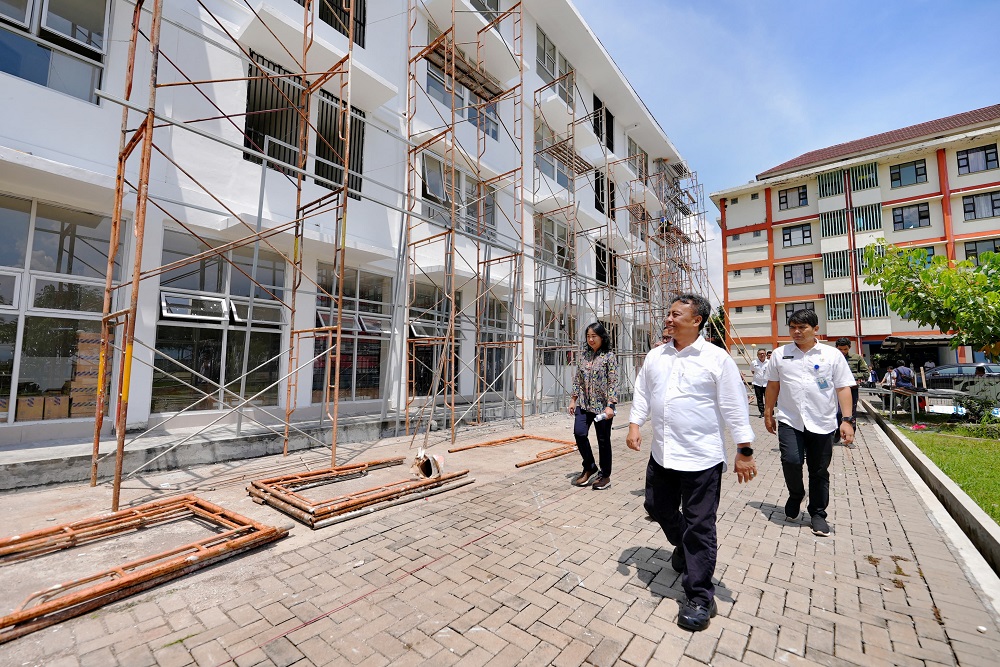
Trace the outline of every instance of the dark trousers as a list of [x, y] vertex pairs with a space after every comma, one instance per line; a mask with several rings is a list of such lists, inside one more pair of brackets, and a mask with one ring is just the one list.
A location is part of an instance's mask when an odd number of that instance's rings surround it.
[[821, 434], [798, 430], [779, 422], [778, 427], [778, 441], [785, 482], [791, 500], [801, 502], [806, 494], [803, 482], [803, 461], [807, 465], [809, 480], [809, 499], [807, 510], [811, 516], [827, 517], [826, 511], [829, 501], [829, 465], [832, 458], [833, 432]]
[[612, 459], [611, 432], [613, 419], [605, 419], [595, 423], [596, 412], [585, 412], [577, 406], [574, 427], [574, 434], [577, 446], [581, 455], [584, 470], [591, 471], [598, 469], [588, 436], [591, 424], [593, 424], [597, 440], [600, 459], [599, 470], [603, 476], [610, 477], [612, 470]]
[[[852, 400], [852, 416], [856, 418], [857, 416], [857, 406], [859, 399], [859, 385], [851, 386]], [[842, 414], [838, 398], [838, 410], [837, 415], [838, 429], [841, 422]]]
[[766, 387], [762, 387], [754, 384], [753, 387], [755, 393], [757, 406], [761, 417], [764, 415], [764, 399], [765, 395]]
[[670, 544], [677, 548], [682, 548], [686, 559], [686, 570], [682, 579], [682, 585], [689, 600], [704, 606], [710, 605], [714, 597], [715, 588], [712, 582], [717, 556], [717, 536], [716, 525], [720, 494], [723, 463], [702, 471], [681, 471], [663, 468], [651, 456], [647, 467], [645, 494], [645, 507], [652, 517], [658, 522]]

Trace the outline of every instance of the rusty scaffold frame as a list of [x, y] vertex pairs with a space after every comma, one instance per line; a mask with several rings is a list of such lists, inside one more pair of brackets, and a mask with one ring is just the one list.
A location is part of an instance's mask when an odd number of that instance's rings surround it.
[[[348, 194], [352, 175], [350, 162], [352, 126], [351, 88], [356, 4], [353, 0], [300, 0], [303, 10], [301, 51], [297, 57], [256, 11], [250, 9], [298, 70], [278, 73], [254, 55], [207, 6], [199, 4], [232, 50], [250, 68], [248, 76], [217, 79], [192, 79], [162, 47], [163, 0], [154, 0], [148, 10], [144, 0], [134, 4], [123, 97], [98, 92], [105, 99], [123, 107], [110, 248], [108, 256], [98, 374], [98, 390], [90, 485], [97, 484], [99, 446], [112, 371], [117, 373], [114, 407], [115, 461], [112, 510], [119, 510], [125, 448], [204, 400], [211, 400], [223, 412], [209, 424], [173, 443], [172, 449], [233, 416], [239, 435], [243, 419], [283, 439], [286, 455], [291, 432], [317, 445], [330, 446], [332, 465], [336, 466], [339, 374], [325, 384], [323, 411], [331, 421], [329, 444], [292, 424], [300, 372], [322, 356], [340, 368]], [[224, 384], [155, 350], [155, 342], [137, 340], [135, 332], [141, 282], [207, 260], [219, 261], [243, 275], [251, 284], [246, 313], [242, 373]], [[184, 165], [154, 139], [168, 131], [186, 131], [220, 147], [242, 152], [261, 163], [260, 203], [254, 225], [196, 178], [194, 165]], [[207, 391], [160, 369], [155, 369], [200, 394], [195, 403], [131, 438], [126, 435], [131, 382], [139, 346], [156, 358], [165, 359], [199, 384], [209, 384]], [[234, 122], [248, 112], [227, 113], [213, 100], [212, 91], [226, 85], [247, 85], [249, 81], [272, 87], [284, 106], [268, 111], [292, 110], [297, 128], [296, 143], [277, 147], [280, 142], [267, 135], [262, 145]], [[153, 158], [180, 174], [240, 228], [241, 238], [220, 245], [207, 242], [173, 210], [190, 205], [150, 192]], [[150, 204], [207, 249], [169, 264], [150, 262], [142, 257], [147, 214]], [[255, 304], [266, 300], [277, 304], [292, 329], [290, 349], [249, 369], [248, 359]], [[306, 220], [333, 219], [336, 243], [334, 263], [338, 276], [335, 295], [320, 286], [302, 267]], [[310, 73], [307, 58], [315, 43], [315, 22], [320, 3], [340, 9], [345, 17], [346, 53], [334, 65]], [[295, 218], [266, 228], [261, 225], [267, 171], [275, 170], [294, 187]], [[158, 107], [157, 93], [177, 86], [193, 90], [218, 113], [202, 118], [172, 118]], [[321, 327], [295, 327], [296, 299], [304, 281], [335, 305], [336, 319]], [[335, 89], [336, 146], [320, 134], [311, 118], [312, 100], [325, 87]], [[260, 394], [280, 386], [285, 381], [284, 422], [267, 423], [247, 409]], [[291, 289], [266, 285], [258, 275], [258, 259], [263, 247], [278, 256], [292, 274]], [[127, 200], [134, 195], [132, 263], [126, 279], [116, 280], [115, 265], [123, 251], [120, 242]], [[335, 159], [331, 165], [339, 177], [334, 181], [306, 171], [311, 135], [324, 142]], [[245, 396], [248, 376], [266, 366], [285, 362], [284, 375], [252, 396]], [[132, 101], [140, 82], [136, 55], [146, 43], [150, 54], [146, 104]], [[233, 128], [243, 137], [242, 145], [201, 128], [214, 121]], [[307, 177], [330, 191], [317, 199], [306, 201], [303, 192]], [[229, 251], [253, 248], [250, 273], [240, 266]], [[326, 341], [324, 352], [303, 354], [299, 347], [317, 338]], [[139, 153], [137, 176], [129, 177], [130, 161]], [[297, 156], [294, 163], [279, 158], [282, 147]], [[291, 237], [290, 252], [279, 247], [280, 236]], [[230, 388], [238, 380], [239, 392]], [[161, 73], [164, 61], [170, 68]]]
[[[407, 0], [407, 135], [409, 143], [406, 178], [406, 334], [405, 429], [413, 436], [422, 431], [426, 442], [440, 406], [453, 444], [458, 425], [512, 417], [524, 428], [526, 393], [524, 347], [524, 77], [521, 2], [499, 12], [459, 9], [456, 2], [435, 4], [436, 12], [424, 0]], [[510, 168], [496, 167], [488, 133], [500, 144], [510, 144], [515, 155]], [[515, 68], [507, 87], [490, 73], [491, 68]], [[432, 67], [441, 80], [436, 98], [421, 81], [427, 81]], [[474, 354], [462, 356], [460, 345], [466, 334], [473, 336]], [[476, 128], [475, 146], [462, 138], [468, 121]], [[490, 42], [502, 45], [502, 56], [488, 47]], [[463, 301], [462, 295], [474, 290], [475, 299]], [[432, 175], [427, 164], [440, 165]], [[427, 127], [426, 117], [437, 124]], [[471, 381], [471, 390], [461, 391]]]
[[0, 540], [0, 564], [26, 562], [60, 551], [183, 520], [194, 520], [211, 526], [218, 532], [208, 537], [134, 560], [74, 580], [63, 582], [31, 594], [12, 612], [0, 618], [0, 644], [108, 604], [286, 536], [289, 529], [264, 525], [191, 495], [184, 495], [140, 505], [111, 514], [53, 526]]

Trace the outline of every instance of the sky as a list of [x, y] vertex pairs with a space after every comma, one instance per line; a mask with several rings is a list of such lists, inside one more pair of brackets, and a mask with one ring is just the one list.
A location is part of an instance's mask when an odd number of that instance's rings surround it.
[[719, 214], [708, 194], [753, 180], [756, 174], [812, 150], [938, 118], [1000, 103], [1000, 50], [996, 45], [996, 30], [1000, 22], [1000, 1], [990, 0], [572, 0], [704, 186], [709, 236], [709, 262], [714, 304], [721, 301], [721, 244], [716, 220]]

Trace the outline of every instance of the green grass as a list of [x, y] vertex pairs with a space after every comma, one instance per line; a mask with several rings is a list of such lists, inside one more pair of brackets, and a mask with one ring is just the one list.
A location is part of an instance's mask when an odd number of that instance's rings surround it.
[[951, 435], [944, 437], [936, 433], [907, 432], [906, 434], [927, 456], [986, 512], [992, 518], [1000, 524], [1000, 468], [996, 465], [1000, 458], [1000, 440], [975, 439], [958, 437]]

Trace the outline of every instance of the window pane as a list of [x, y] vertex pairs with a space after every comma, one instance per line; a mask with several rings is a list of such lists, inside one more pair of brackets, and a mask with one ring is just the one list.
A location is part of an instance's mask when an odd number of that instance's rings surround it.
[[94, 64], [56, 51], [52, 51], [48, 69], [47, 86], [51, 88], [89, 102], [96, 104], [97, 100], [95, 90], [100, 87], [101, 75], [101, 69]]
[[27, 23], [28, 0], [0, 0], [0, 15], [3, 15], [23, 24]]
[[26, 317], [17, 390], [16, 421], [23, 421], [55, 419], [74, 417], [93, 417], [95, 413], [98, 377], [97, 372], [100, 343], [100, 322], [44, 317]]
[[[30, 268], [35, 271], [45, 271], [94, 278], [104, 278], [106, 274], [110, 240], [111, 218], [38, 203]], [[116, 260], [115, 277], [120, 273], [120, 260]]]
[[358, 293], [359, 302], [358, 309], [363, 312], [389, 314], [387, 301], [391, 295], [391, 279], [384, 276], [361, 272], [360, 277]]
[[[24, 267], [30, 217], [31, 202], [0, 195], [0, 232], [4, 242], [0, 244], [0, 265], [22, 268]], [[0, 49], [2, 49], [2, 42], [0, 42]]]
[[104, 47], [104, 35], [106, 8], [105, 2], [90, 0], [47, 0], [47, 11], [44, 18], [45, 27], [101, 51]]
[[[254, 298], [272, 300], [271, 294], [280, 299], [283, 295], [284, 279], [284, 260], [278, 255], [270, 251], [260, 250], [258, 255], [255, 291]], [[233, 250], [233, 263], [240, 268], [231, 268], [230, 289], [230, 295], [249, 297], [251, 288], [251, 276], [253, 276], [253, 247], [244, 247]]]
[[186, 295], [163, 294], [163, 301], [162, 316], [167, 317], [172, 317], [202, 319], [220, 321], [226, 317], [225, 300], [217, 298], [202, 298]]
[[[224, 260], [215, 254], [204, 257], [194, 264], [190, 264], [168, 271], [161, 275], [161, 286], [182, 289], [220, 293], [224, 290], [222, 265]], [[164, 230], [162, 259], [164, 266], [197, 255], [210, 249], [185, 231]]]
[[158, 326], [157, 331], [156, 348], [160, 353], [155, 356], [151, 409], [154, 413], [179, 411], [194, 404], [193, 410], [217, 409], [218, 384], [221, 374], [222, 331], [217, 329], [204, 329], [174, 326]]
[[36, 279], [33, 300], [33, 307], [38, 308], [95, 312], [99, 313], [103, 311], [104, 287], [99, 285], [73, 283], [63, 281]]
[[9, 396], [11, 385], [13, 365], [13, 359], [16, 339], [17, 315], [0, 316], [0, 422], [7, 421], [9, 417]]
[[17, 282], [16, 276], [5, 274], [0, 274], [0, 305], [13, 306]]
[[[244, 399], [248, 399], [261, 392], [260, 396], [250, 401], [249, 405], [266, 406], [274, 406], [278, 404], [279, 376], [280, 334], [263, 332], [251, 332], [249, 350], [247, 355]], [[243, 360], [246, 337], [245, 331], [230, 330], [227, 339], [226, 370], [227, 389], [237, 395], [226, 394], [225, 401], [230, 407], [241, 404], [238, 397], [243, 371]]]

